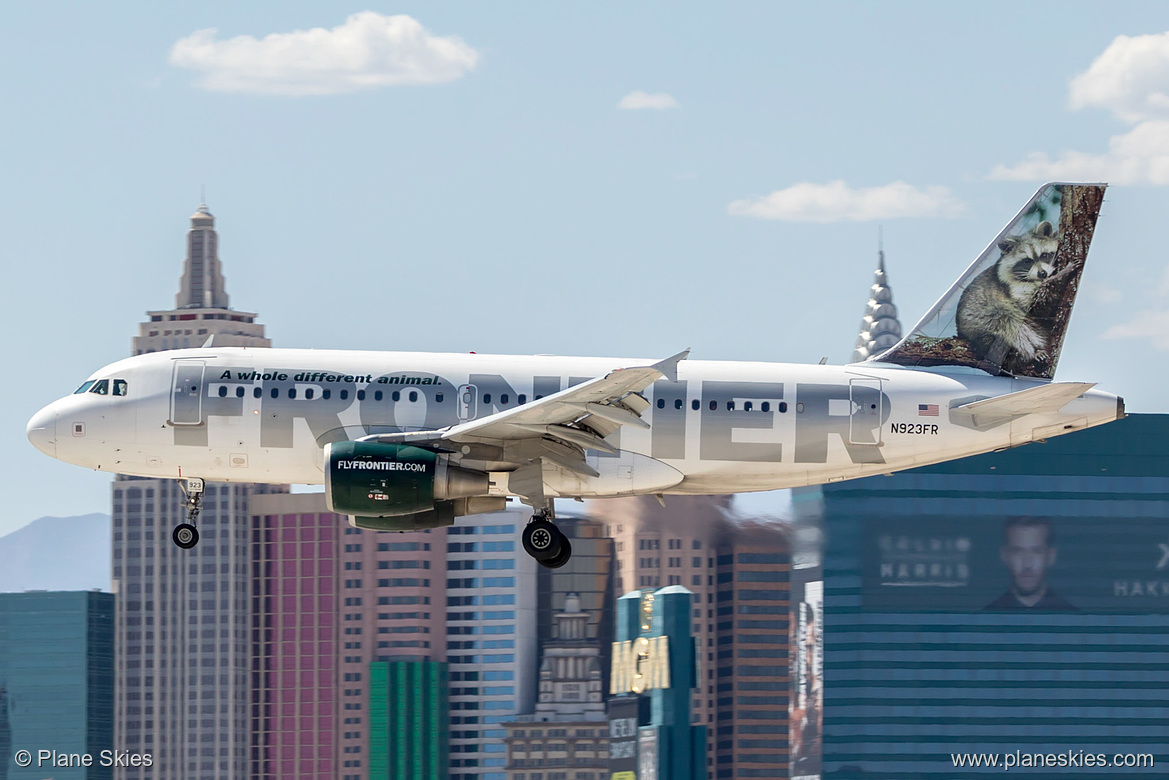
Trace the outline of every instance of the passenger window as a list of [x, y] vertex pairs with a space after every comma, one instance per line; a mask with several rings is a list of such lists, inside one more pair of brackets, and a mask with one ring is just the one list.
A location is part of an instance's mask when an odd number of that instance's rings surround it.
[[394, 402], [400, 401], [400, 392], [398, 391], [393, 391], [391, 397]]
[[435, 399], [437, 403], [442, 403], [444, 398], [444, 394], [440, 392], [436, 394]]
[[375, 401], [382, 401], [384, 397], [383, 392], [379, 390], [375, 392]]
[[778, 408], [780, 413], [786, 413], [788, 410], [788, 404], [782, 401], [778, 403]]
[[761, 405], [761, 411], [765, 413], [770, 411], [770, 402], [764, 401]]
[[357, 400], [362, 402], [365, 398], [365, 390], [358, 390], [357, 393]]
[[322, 398], [326, 400], [331, 398], [331, 389], [324, 389], [322, 392]]
[[735, 406], [734, 402], [729, 400], [726, 404], [726, 407], [729, 412], [730, 411], [734, 410]]
[[744, 404], [744, 410], [750, 412], [748, 411], [752, 411], [753, 407], [753, 402], [751, 401], [746, 401]]
[[507, 405], [509, 402], [509, 395], [505, 393], [506, 394], [501, 394], [500, 401], [502, 405]]
[[128, 388], [127, 381], [122, 379], [115, 379], [113, 382], [113, 396], [126, 396]]
[[712, 399], [709, 403], [709, 407], [711, 411], [713, 411], [717, 410], [717, 401], [713, 400]]
[[677, 409], [682, 409], [683, 407], [683, 402], [680, 398], [675, 400], [674, 408]]
[[411, 391], [409, 394], [409, 400], [412, 402], [416, 402], [418, 399], [418, 393], [415, 391]]
[[658, 409], [664, 409], [665, 407], [665, 400], [661, 398], [658, 398], [656, 404]]
[[278, 398], [279, 393], [279, 389], [275, 387], [273, 387], [270, 392], [270, 395], [272, 399]]
[[524, 404], [528, 401], [527, 400], [526, 394], [519, 394], [517, 399], [519, 404]]
[[483, 403], [486, 404], [490, 404], [491, 402], [491, 394], [486, 392], [483, 396]]
[[221, 385], [218, 390], [218, 395], [222, 398], [227, 396], [227, 387]]
[[95, 380], [90, 380], [83, 383], [78, 389], [74, 391], [74, 394], [79, 394], [87, 392], [95, 383]]
[[700, 403], [698, 399], [694, 399], [691, 404], [691, 408], [696, 411], [700, 409]]
[[237, 386], [235, 394], [237, 398], [243, 398], [245, 393], [243, 386]]
[[101, 395], [108, 395], [108, 380], [103, 379], [97, 381], [92, 387], [89, 392]]
[[344, 389], [340, 391], [340, 396], [341, 400], [347, 400], [349, 396], [349, 391]]
[[307, 388], [305, 391], [305, 398], [309, 400], [313, 398], [315, 393], [313, 388]]
[[295, 399], [297, 395], [297, 392], [295, 388], [290, 388], [288, 392], [288, 397], [291, 399]]
[[262, 395], [262, 389], [258, 386], [253, 389], [253, 398], [259, 399]]

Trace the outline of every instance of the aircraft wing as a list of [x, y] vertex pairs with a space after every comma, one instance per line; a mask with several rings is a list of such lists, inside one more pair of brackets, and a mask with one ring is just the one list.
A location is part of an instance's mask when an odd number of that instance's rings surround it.
[[650, 427], [640, 416], [650, 403], [639, 393], [661, 377], [676, 379], [677, 364], [688, 356], [688, 349], [671, 357], [647, 366], [638, 366], [615, 369], [604, 376], [590, 380], [522, 406], [454, 426], [442, 432], [441, 439], [454, 442], [469, 442], [502, 441], [549, 436], [584, 449], [596, 449], [608, 452], [617, 451], [602, 438], [621, 426], [628, 425], [645, 429]]
[[640, 393], [661, 377], [676, 380], [678, 363], [689, 355], [689, 349], [652, 364], [613, 369], [609, 373], [532, 402], [479, 419], [437, 430], [370, 435], [362, 440], [407, 444], [455, 450], [459, 444], [471, 457], [496, 463], [511, 463], [513, 472], [509, 488], [539, 504], [543, 494], [543, 461], [587, 477], [598, 477], [599, 473], [586, 462], [585, 451], [592, 449], [614, 454], [619, 451], [604, 438], [626, 425], [647, 430], [650, 426], [640, 415], [651, 405]]

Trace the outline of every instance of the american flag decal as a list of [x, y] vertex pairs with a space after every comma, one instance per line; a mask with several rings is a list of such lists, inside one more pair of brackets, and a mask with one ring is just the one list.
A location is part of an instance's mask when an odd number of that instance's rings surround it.
[[939, 416], [939, 407], [935, 404], [918, 404], [918, 412], [919, 416], [926, 416], [935, 417]]

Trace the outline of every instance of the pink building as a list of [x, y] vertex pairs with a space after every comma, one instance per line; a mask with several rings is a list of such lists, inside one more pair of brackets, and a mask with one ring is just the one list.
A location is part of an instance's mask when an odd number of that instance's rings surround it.
[[338, 716], [341, 698], [338, 662], [340, 644], [338, 616], [341, 606], [341, 577], [338, 567], [338, 550], [347, 519], [325, 511], [323, 494], [272, 494], [253, 496], [250, 508], [253, 532], [253, 568], [252, 631], [253, 635], [252, 774], [253, 778], [333, 780], [338, 777]]

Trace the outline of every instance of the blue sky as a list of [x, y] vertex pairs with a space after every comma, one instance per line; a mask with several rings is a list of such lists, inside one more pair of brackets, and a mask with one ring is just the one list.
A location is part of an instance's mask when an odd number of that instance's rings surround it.
[[108, 477], [49, 460], [25, 441], [24, 423], [37, 408], [71, 390], [93, 369], [126, 355], [144, 311], [173, 306], [188, 223], [203, 188], [217, 224], [232, 307], [258, 312], [277, 346], [642, 356], [667, 356], [689, 345], [703, 359], [845, 362], [851, 352], [875, 260], [878, 225], [882, 225], [890, 280], [906, 328], [918, 319], [1045, 179], [1112, 181], [1056, 378], [1097, 381], [1141, 412], [1161, 412], [1169, 325], [1169, 263], [1161, 230], [1169, 205], [1169, 15], [1157, 3], [820, 4], [372, 4], [203, 2], [196, 4], [19, 4], [8, 9], [1, 35], [0, 207], [12, 376], [3, 385], [3, 472], [9, 503], [0, 534], [42, 516], [109, 510]]

